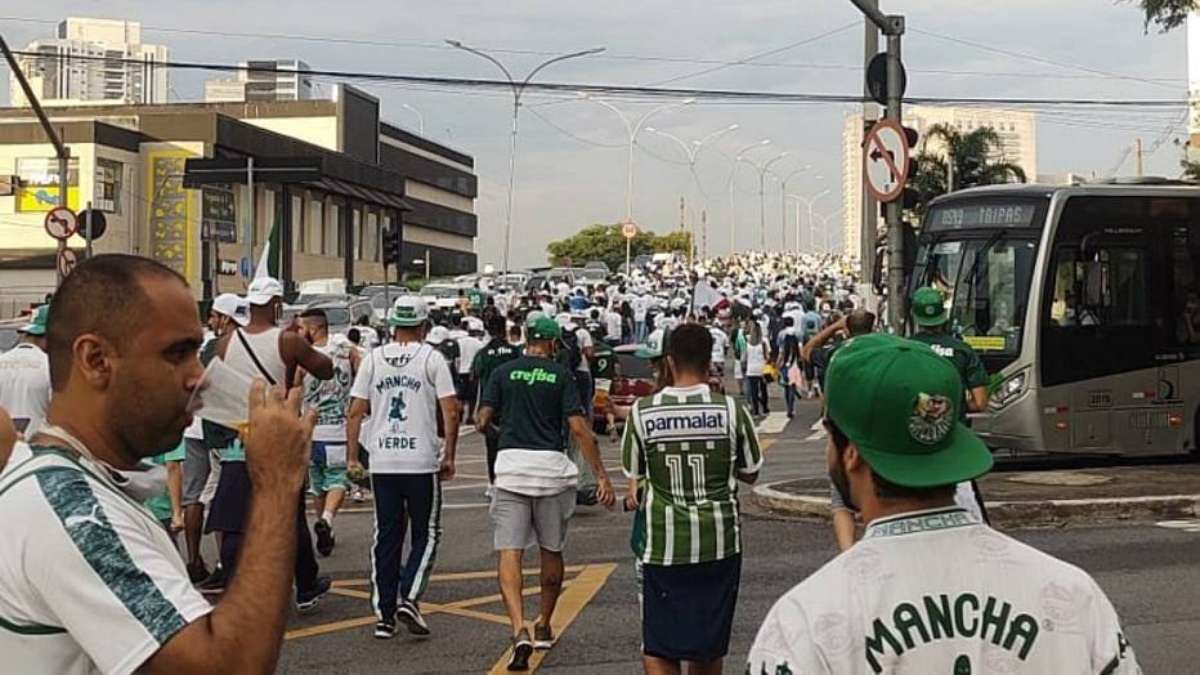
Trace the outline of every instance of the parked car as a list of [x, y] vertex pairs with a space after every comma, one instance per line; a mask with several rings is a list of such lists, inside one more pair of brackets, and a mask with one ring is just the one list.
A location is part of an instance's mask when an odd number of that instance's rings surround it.
[[380, 285], [371, 285], [363, 288], [360, 296], [370, 302], [374, 313], [374, 319], [376, 323], [383, 323], [391, 309], [390, 305], [399, 296], [411, 294], [410, 290], [406, 287], [391, 285], [386, 286]]
[[425, 285], [420, 291], [420, 294], [425, 300], [430, 307], [447, 308], [453, 308], [457, 304], [461, 287], [453, 284], [436, 282]]
[[374, 317], [371, 301], [360, 298], [356, 298], [350, 301], [332, 301], [309, 304], [306, 309], [319, 309], [324, 310], [328, 324], [329, 334], [339, 333], [343, 334], [365, 317], [370, 323]]
[[609, 274], [606, 268], [592, 267], [572, 269], [577, 282], [591, 289], [601, 284], [606, 283]]
[[653, 366], [650, 360], [636, 356], [638, 345], [622, 345], [614, 348], [615, 361], [613, 378], [607, 392], [597, 389], [597, 395], [593, 402], [593, 424], [596, 429], [602, 431], [607, 424], [606, 413], [607, 404], [610, 399], [614, 406], [629, 407], [639, 398], [653, 393], [655, 386], [655, 375]]

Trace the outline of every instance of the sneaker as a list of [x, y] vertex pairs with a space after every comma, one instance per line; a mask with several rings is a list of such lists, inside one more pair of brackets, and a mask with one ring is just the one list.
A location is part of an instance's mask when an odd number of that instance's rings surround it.
[[359, 487], [355, 487], [351, 492], [351, 496], [352, 500], [356, 503], [363, 503], [365, 500], [363, 489]]
[[332, 534], [332, 526], [323, 518], [317, 520], [313, 527], [314, 532], [316, 539], [316, 549], [319, 554], [324, 557], [328, 557], [333, 551], [335, 544], [335, 540]]
[[210, 574], [202, 560], [197, 559], [187, 565], [187, 570], [191, 584], [198, 584], [204, 582], [209, 578]]
[[512, 653], [507, 668], [508, 671], [524, 671], [528, 670], [529, 664], [529, 659], [533, 652], [534, 648], [529, 636], [528, 630], [523, 628], [518, 635], [513, 638], [513, 644]]
[[552, 629], [549, 625], [536, 624], [534, 630], [533, 647], [537, 650], [548, 650], [552, 648], [556, 640]]
[[421, 636], [426, 636], [430, 634], [430, 629], [419, 609], [418, 605], [412, 601], [404, 600], [397, 609], [397, 617], [400, 622], [404, 623], [410, 634]]
[[221, 594], [225, 591], [226, 583], [226, 574], [223, 567], [217, 566], [210, 575], [196, 587], [202, 594], [209, 595]]
[[331, 578], [327, 576], [321, 576], [317, 578], [314, 588], [304, 591], [297, 590], [296, 597], [296, 608], [299, 613], [304, 614], [313, 611], [316, 607], [320, 598], [330, 590], [331, 586]]
[[384, 640], [394, 638], [397, 633], [397, 626], [394, 618], [389, 620], [380, 620], [375, 623], [374, 631], [373, 635], [375, 639]]

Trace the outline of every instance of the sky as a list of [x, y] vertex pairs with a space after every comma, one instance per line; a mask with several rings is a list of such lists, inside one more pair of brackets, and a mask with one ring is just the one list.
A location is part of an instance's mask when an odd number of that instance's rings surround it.
[[[72, 15], [142, 21], [144, 41], [169, 46], [172, 59], [232, 64], [248, 58], [299, 58], [319, 69], [416, 75], [498, 78], [497, 67], [476, 56], [443, 45], [450, 38], [489, 51], [521, 77], [549, 55], [605, 46], [605, 53], [551, 65], [536, 78], [545, 82], [644, 85], [682, 78], [661, 86], [853, 95], [862, 90], [863, 20], [849, 0], [766, 0], [725, 3], [653, 0], [542, 0], [398, 2], [379, 0], [271, 0], [43, 1], [0, 11], [0, 31], [14, 48], [54, 33], [52, 22]], [[1137, 3], [1106, 0], [882, 0], [884, 12], [905, 14], [908, 28], [903, 47], [910, 96], [1035, 98], [1184, 99], [1187, 91], [1185, 31], [1145, 33]], [[731, 225], [738, 250], [756, 247], [760, 236], [757, 174], [744, 165], [737, 174], [733, 211], [728, 189], [733, 153], [765, 138], [772, 142], [746, 154], [760, 162], [788, 152], [772, 169], [786, 175], [807, 166], [789, 181], [787, 192], [808, 197], [830, 189], [817, 210], [840, 234], [842, 121], [860, 107], [854, 104], [710, 103], [703, 100], [657, 112], [647, 125], [689, 142], [734, 124], [739, 127], [700, 150], [694, 177], [679, 146], [663, 136], [642, 132], [634, 158], [633, 218], [640, 226], [662, 232], [678, 227], [683, 196], [690, 225], [706, 210], [710, 253], [728, 253]], [[614, 111], [577, 97], [528, 92], [520, 115], [511, 266], [544, 264], [546, 243], [593, 223], [616, 223], [626, 217], [627, 129]], [[508, 182], [512, 95], [495, 91], [434, 90], [426, 86], [358, 84], [381, 98], [384, 120], [416, 130], [419, 110], [427, 136], [475, 156], [479, 182], [479, 265], [501, 262]], [[1131, 147], [1138, 136], [1146, 144], [1146, 173], [1176, 176], [1187, 129], [1183, 109], [1094, 110], [1045, 108], [1038, 113], [1038, 173], [1133, 174]], [[171, 79], [175, 98], [200, 101], [206, 74], [180, 71]], [[779, 185], [766, 184], [768, 246], [780, 247]], [[634, 119], [663, 103], [606, 98]], [[295, 37], [369, 41], [370, 46]], [[213, 31], [220, 34], [195, 34], [166, 29]]]

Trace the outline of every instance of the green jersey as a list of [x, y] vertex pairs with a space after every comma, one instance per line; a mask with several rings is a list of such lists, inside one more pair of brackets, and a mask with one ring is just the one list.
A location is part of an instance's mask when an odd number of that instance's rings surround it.
[[478, 384], [481, 391], [485, 389], [491, 374], [501, 365], [520, 356], [521, 352], [520, 348], [500, 338], [493, 338], [476, 353], [471, 368], [472, 376]]
[[[172, 516], [172, 507], [168, 492], [145, 500], [144, 505], [150, 510], [159, 521], [169, 521]], [[176, 448], [151, 458], [150, 462], [156, 465], [164, 465], [170, 462], [183, 462], [186, 455], [186, 446], [182, 441]]]
[[[944, 333], [921, 332], [911, 336], [913, 340], [927, 344], [934, 352], [947, 359], [952, 363], [960, 375], [964, 389], [968, 393], [977, 387], [988, 385], [989, 378], [986, 369], [974, 349], [963, 341]], [[963, 417], [967, 416], [965, 406], [963, 412]]]
[[740, 553], [740, 530], [737, 494], [737, 474], [755, 474], [762, 465], [762, 453], [754, 426], [748, 411], [733, 398], [710, 392], [707, 384], [686, 388], [670, 387], [636, 402], [626, 425], [622, 449], [622, 463], [627, 476], [645, 481], [644, 509], [646, 534], [641, 559], [645, 564], [662, 565], [696, 564], [725, 559]]

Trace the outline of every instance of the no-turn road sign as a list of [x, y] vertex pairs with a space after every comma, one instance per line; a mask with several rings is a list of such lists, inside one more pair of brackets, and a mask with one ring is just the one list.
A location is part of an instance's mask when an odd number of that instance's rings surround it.
[[621, 232], [624, 238], [631, 240], [636, 237], [638, 233], [638, 229], [635, 223], [631, 222], [624, 222], [621, 227]]
[[864, 165], [864, 175], [867, 188], [875, 198], [882, 202], [891, 202], [901, 196], [908, 177], [909, 151], [906, 134], [900, 124], [890, 119], [885, 119], [878, 122], [867, 134], [863, 145]]
[[57, 265], [59, 273], [64, 278], [70, 274], [78, 263], [78, 255], [73, 249], [65, 248], [58, 253], [57, 260]]
[[47, 212], [44, 223], [47, 234], [56, 239], [66, 241], [78, 231], [78, 219], [76, 214], [68, 208], [63, 206], [58, 206]]

